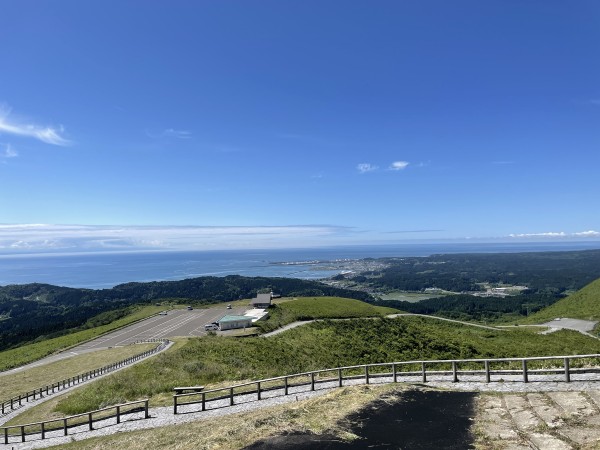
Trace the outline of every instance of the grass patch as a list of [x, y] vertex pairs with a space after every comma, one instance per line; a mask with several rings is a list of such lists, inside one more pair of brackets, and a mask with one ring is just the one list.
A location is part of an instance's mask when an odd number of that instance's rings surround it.
[[525, 323], [543, 323], [558, 317], [564, 317], [587, 320], [600, 320], [600, 279], [597, 279], [580, 290], [533, 314], [520, 322]]
[[268, 317], [255, 323], [263, 332], [269, 332], [288, 324], [296, 321], [318, 319], [351, 318], [370, 317], [379, 317], [400, 312], [396, 309], [392, 308], [375, 306], [358, 300], [338, 297], [305, 297], [286, 301], [279, 302], [270, 308]]
[[155, 449], [189, 449], [234, 450], [241, 449], [261, 439], [281, 434], [299, 432], [330, 433], [347, 440], [353, 437], [346, 429], [349, 424], [343, 419], [384, 395], [403, 395], [398, 385], [386, 386], [361, 386], [341, 388], [316, 398], [224, 417], [198, 421], [185, 424], [127, 433], [65, 444], [59, 447], [70, 450], [87, 450], [103, 448], [126, 448], [130, 450]]
[[38, 360], [44, 357], [57, 352], [89, 340], [142, 319], [146, 318], [164, 310], [164, 306], [146, 306], [142, 307], [134, 307], [133, 312], [126, 316], [109, 324], [88, 329], [59, 337], [21, 346], [20, 347], [0, 352], [0, 372], [24, 365]]
[[349, 365], [427, 359], [482, 358], [600, 353], [600, 341], [575, 332], [564, 330], [548, 335], [539, 335], [527, 330], [494, 331], [447, 322], [433, 322], [424, 318], [406, 316], [395, 319], [384, 318], [369, 320], [321, 321], [293, 329], [270, 338], [252, 337], [241, 339], [227, 337], [211, 336], [180, 341], [175, 348], [82, 388], [58, 405], [60, 411], [68, 415], [87, 411], [110, 405], [149, 397], [154, 405], [170, 405], [172, 390], [174, 386], [214, 385], [219, 383], [258, 379]]
[[54, 382], [117, 362], [155, 347], [158, 344], [140, 344], [86, 353], [52, 363], [13, 373], [0, 374], [0, 400], [6, 400], [13, 396], [45, 386]]

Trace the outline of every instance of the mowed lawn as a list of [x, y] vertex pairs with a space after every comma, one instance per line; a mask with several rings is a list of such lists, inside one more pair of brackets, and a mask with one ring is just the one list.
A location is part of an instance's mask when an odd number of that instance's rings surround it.
[[52, 363], [13, 373], [0, 374], [0, 401], [5, 401], [12, 397], [47, 385], [91, 370], [100, 368], [106, 365], [120, 361], [155, 347], [158, 344], [137, 344], [127, 346], [86, 353]]
[[369, 317], [379, 317], [400, 312], [399, 310], [386, 307], [374, 306], [370, 304], [359, 300], [337, 297], [305, 297], [290, 299], [283, 299], [269, 309], [269, 317], [259, 321], [255, 324], [264, 332], [272, 331], [283, 326], [296, 321], [319, 319], [354, 318]]

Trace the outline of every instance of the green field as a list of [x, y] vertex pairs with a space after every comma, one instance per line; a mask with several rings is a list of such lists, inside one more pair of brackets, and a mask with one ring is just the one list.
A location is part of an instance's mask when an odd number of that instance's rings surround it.
[[45, 340], [31, 344], [24, 345], [16, 348], [0, 352], [0, 372], [24, 365], [42, 358], [49, 355], [81, 343], [95, 338], [101, 335], [156, 314], [165, 308], [162, 306], [147, 306], [143, 307], [134, 307], [131, 313], [124, 317], [109, 324], [80, 331], [55, 338]]
[[77, 390], [56, 406], [64, 414], [74, 414], [95, 409], [101, 406], [151, 397], [153, 404], [170, 405], [173, 386], [200, 385], [214, 385], [243, 380], [256, 379], [347, 365], [419, 359], [437, 359], [557, 355], [600, 352], [600, 342], [576, 332], [561, 331], [548, 335], [540, 335], [527, 330], [495, 331], [413, 317], [402, 317], [395, 319], [386, 319], [335, 321], [320, 321], [268, 338], [261, 337], [240, 339], [214, 336], [190, 339], [169, 351]]
[[304, 297], [280, 302], [269, 308], [269, 317], [259, 321], [255, 324], [264, 332], [272, 331], [285, 325], [297, 321], [319, 319], [352, 318], [369, 317], [379, 317], [400, 312], [394, 308], [378, 307], [358, 300], [336, 297]]
[[600, 320], [600, 279], [597, 279], [580, 290], [560, 300], [523, 320], [522, 323], [543, 323], [558, 317], [564, 317], [587, 320]]

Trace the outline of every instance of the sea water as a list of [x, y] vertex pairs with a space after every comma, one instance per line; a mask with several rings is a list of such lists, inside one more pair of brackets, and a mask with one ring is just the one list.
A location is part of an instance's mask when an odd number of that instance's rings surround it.
[[327, 262], [336, 260], [390, 257], [422, 256], [453, 253], [500, 253], [600, 249], [600, 241], [592, 242], [515, 243], [406, 244], [394, 245], [351, 246], [304, 249], [250, 250], [234, 250], [191, 252], [102, 253], [61, 255], [0, 255], [0, 285], [34, 283], [46, 283], [62, 286], [89, 288], [109, 288], [121, 283], [172, 280], [204, 276], [221, 276], [232, 275], [299, 278], [304, 279], [320, 279], [335, 275], [340, 271]]

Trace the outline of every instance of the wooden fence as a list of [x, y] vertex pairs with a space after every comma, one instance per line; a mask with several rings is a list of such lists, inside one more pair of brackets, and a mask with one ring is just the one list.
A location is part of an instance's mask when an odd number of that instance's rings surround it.
[[0, 404], [0, 416], [7, 414], [21, 407], [25, 403], [56, 393], [68, 388], [82, 383], [100, 376], [114, 371], [138, 361], [146, 357], [161, 351], [169, 344], [168, 340], [152, 340], [149, 342], [162, 342], [155, 348], [141, 353], [115, 363], [74, 376], [70, 377], [13, 397], [5, 401]]
[[[26, 436], [36, 435], [40, 435], [41, 439], [46, 439], [48, 433], [59, 432], [57, 435], [67, 436], [70, 428], [84, 425], [90, 431], [94, 429], [94, 423], [112, 418], [116, 418], [116, 424], [120, 424], [122, 416], [130, 414], [140, 413], [144, 412], [144, 419], [150, 418], [147, 399], [121, 404], [85, 413], [46, 421], [19, 425], [0, 427], [0, 433], [3, 437], [4, 444], [26, 441]], [[17, 433], [10, 432], [17, 429]]]
[[570, 382], [572, 373], [599, 372], [600, 354], [585, 355], [513, 358], [446, 360], [425, 360], [359, 365], [326, 369], [265, 379], [200, 392], [173, 394], [174, 405], [173, 410], [174, 414], [178, 414], [180, 406], [201, 404], [200, 411], [206, 411], [207, 402], [227, 399], [229, 405], [234, 405], [236, 396], [254, 394], [259, 401], [263, 392], [280, 390], [283, 395], [288, 395], [292, 387], [309, 386], [313, 392], [318, 384], [330, 383], [330, 385], [342, 387], [345, 380], [363, 379], [367, 385], [372, 378], [389, 377], [394, 383], [407, 376], [418, 377], [419, 381], [426, 382], [434, 377], [446, 377], [453, 382], [459, 382], [459, 376], [475, 374], [476, 378], [463, 381], [504, 381], [500, 378], [493, 380], [491, 376], [510, 375], [517, 375], [522, 382], [527, 383], [530, 375], [559, 374], [564, 382]]

